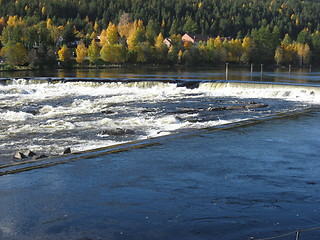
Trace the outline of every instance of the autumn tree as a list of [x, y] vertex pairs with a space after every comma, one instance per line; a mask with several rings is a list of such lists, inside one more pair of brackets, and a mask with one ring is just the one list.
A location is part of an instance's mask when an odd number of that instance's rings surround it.
[[120, 44], [115, 44], [109, 45], [111, 44], [105, 44], [102, 48], [100, 52], [101, 58], [104, 61], [110, 63], [115, 63], [117, 64], [125, 62], [127, 59], [127, 55], [126, 50], [124, 46]]
[[23, 65], [27, 62], [28, 58], [27, 50], [26, 49], [23, 45], [22, 43], [16, 43], [8, 42], [1, 50], [0, 55], [5, 59], [5, 63], [11, 65], [15, 66], [19, 65]]
[[59, 60], [62, 62], [67, 62], [71, 60], [71, 55], [69, 50], [67, 46], [65, 45], [63, 45], [58, 52]]
[[308, 44], [298, 43], [297, 46], [297, 53], [299, 57], [300, 63], [301, 66], [305, 64], [309, 64], [310, 60], [311, 54], [310, 48]]
[[81, 64], [81, 62], [82, 64], [87, 56], [88, 52], [88, 50], [82, 40], [78, 45], [76, 49], [76, 62]]
[[168, 48], [164, 43], [164, 38], [162, 34], [160, 32], [159, 34], [155, 40], [155, 53], [154, 60], [155, 58], [157, 62], [162, 63], [165, 61], [167, 52], [168, 52]]
[[245, 64], [248, 64], [251, 60], [251, 52], [253, 43], [251, 38], [249, 37], [245, 37], [242, 42], [242, 50], [243, 48], [241, 59], [240, 61]]
[[118, 31], [115, 25], [111, 22], [110, 22], [107, 29], [106, 30], [106, 43], [112, 45], [117, 43], [118, 41]]
[[117, 26], [118, 31], [120, 36], [128, 38], [130, 34], [130, 32], [133, 27], [132, 19], [131, 18], [129, 14], [130, 13], [124, 13], [120, 16], [119, 20], [119, 24]]
[[139, 21], [135, 21], [134, 24], [133, 28], [130, 32], [129, 36], [127, 39], [128, 49], [130, 50], [134, 50], [135, 46], [136, 46], [140, 43], [145, 41], [146, 40], [145, 35], [145, 28], [142, 20], [137, 20]]
[[229, 43], [228, 56], [228, 60], [232, 62], [240, 62], [240, 60], [242, 53], [242, 43], [240, 39], [232, 39]]
[[92, 40], [92, 41], [88, 48], [88, 58], [90, 62], [90, 63], [95, 64], [98, 62], [99, 58], [100, 48], [95, 40]]

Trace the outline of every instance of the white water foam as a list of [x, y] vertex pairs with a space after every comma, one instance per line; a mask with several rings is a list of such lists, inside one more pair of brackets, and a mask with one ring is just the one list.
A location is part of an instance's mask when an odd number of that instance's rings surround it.
[[204, 91], [208, 91], [208, 94], [215, 96], [227, 96], [231, 97], [254, 98], [271, 98], [288, 100], [293, 101], [308, 102], [306, 103], [320, 104], [320, 87], [297, 85], [274, 84], [252, 83], [228, 82], [212, 82], [208, 83], [204, 83], [200, 84], [199, 89]]
[[[29, 148], [33, 150], [44, 151], [54, 154], [61, 152], [62, 148], [72, 146], [72, 151], [79, 151], [106, 146], [133, 140], [165, 135], [186, 129], [195, 129], [236, 122], [247, 119], [247, 115], [237, 116], [230, 119], [209, 119], [205, 121], [188, 121], [188, 118], [197, 119], [198, 113], [184, 113], [178, 114], [165, 112], [160, 104], [177, 104], [190, 99], [196, 101], [212, 99], [219, 97], [260, 98], [274, 98], [306, 102], [319, 103], [319, 88], [313, 87], [278, 85], [238, 83], [202, 83], [198, 89], [188, 89], [171, 83], [147, 82], [122, 83], [118, 82], [110, 83], [74, 82], [50, 84], [46, 83], [40, 83], [19, 79], [14, 84], [0, 87], [0, 119], [2, 123], [1, 128], [6, 130], [0, 134], [0, 146], [8, 152]], [[99, 135], [98, 132], [105, 129], [115, 129], [117, 128], [133, 130], [136, 134], [119, 138]], [[108, 115], [101, 114], [104, 111], [109, 111]], [[236, 100], [229, 102], [237, 105]], [[146, 112], [144, 103], [149, 107]]]

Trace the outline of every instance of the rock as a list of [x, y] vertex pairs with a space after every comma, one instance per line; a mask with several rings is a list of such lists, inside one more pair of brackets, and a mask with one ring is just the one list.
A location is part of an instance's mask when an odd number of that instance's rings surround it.
[[209, 107], [205, 110], [210, 111], [221, 111], [226, 109], [226, 107]]
[[27, 156], [26, 156], [21, 152], [16, 152], [14, 156], [15, 159], [17, 159], [21, 160], [25, 158], [27, 158]]
[[182, 109], [178, 109], [175, 111], [170, 112], [170, 113], [175, 114], [189, 114], [198, 113], [199, 111], [199, 110], [191, 108], [180, 108]]
[[63, 154], [70, 154], [71, 152], [71, 148], [70, 147], [66, 148], [63, 152]]
[[44, 158], [47, 158], [49, 156], [42, 154], [40, 155], [34, 155], [32, 158], [32, 160], [36, 160]]
[[249, 104], [244, 107], [249, 109], [253, 108], [259, 108], [268, 107], [268, 105], [263, 103], [257, 103], [253, 104]]
[[245, 108], [245, 106], [241, 105], [237, 105], [239, 106], [228, 106], [227, 105], [226, 110], [237, 110]]
[[36, 115], [40, 113], [39, 110], [29, 110], [25, 112], [29, 113], [33, 115]]
[[100, 113], [109, 114], [113, 114], [114, 112], [110, 110], [105, 110]]
[[26, 150], [23, 154], [27, 157], [32, 157], [36, 155], [37, 154], [32, 151], [28, 149], [29, 150]]
[[134, 134], [136, 133], [132, 130], [128, 129], [115, 128], [117, 129], [113, 129], [103, 130], [99, 132], [98, 133], [98, 134], [103, 135], [113, 135], [118, 136], [123, 135]]

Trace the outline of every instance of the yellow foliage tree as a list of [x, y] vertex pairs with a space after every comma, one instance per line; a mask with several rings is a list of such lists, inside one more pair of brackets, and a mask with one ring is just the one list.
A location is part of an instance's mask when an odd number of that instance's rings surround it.
[[133, 50], [138, 44], [144, 41], [145, 41], [145, 28], [142, 20], [137, 20], [139, 21], [134, 21], [134, 26], [127, 40], [128, 48], [129, 50]]
[[297, 46], [297, 53], [299, 57], [300, 63], [300, 65], [303, 65], [308, 63], [309, 61], [309, 57], [311, 53], [310, 48], [308, 44], [302, 44], [298, 43]]
[[223, 47], [223, 43], [220, 36], [217, 36], [214, 41], [214, 48], [219, 49], [221, 49]]
[[242, 43], [240, 39], [232, 39], [228, 44], [228, 60], [234, 62], [240, 62], [240, 60], [242, 53]]
[[124, 46], [120, 44], [115, 44], [109, 45], [111, 44], [105, 44], [102, 48], [100, 52], [101, 58], [103, 61], [111, 63], [122, 63], [126, 61], [127, 59], [127, 55], [126, 50]]
[[164, 43], [162, 42], [164, 42], [164, 38], [162, 34], [160, 32], [159, 35], [156, 37], [155, 42], [155, 46], [157, 49], [161, 49]]
[[70, 52], [67, 46], [65, 45], [64, 44], [58, 52], [59, 60], [62, 62], [66, 62], [70, 60], [71, 58]]
[[120, 36], [128, 38], [131, 30], [132, 30], [133, 26], [133, 22], [132, 24], [130, 17], [128, 13], [123, 13], [120, 18], [119, 20], [119, 24], [117, 26], [118, 31]]
[[0, 53], [0, 57], [1, 55], [5, 60], [6, 63], [12, 65], [22, 65], [26, 63], [28, 58], [28, 56], [27, 51], [23, 45], [24, 44], [18, 43], [14, 44], [10, 42], [9, 42], [1, 49]]
[[99, 47], [96, 41], [94, 40], [93, 39], [89, 47], [88, 48], [88, 58], [91, 63], [97, 63], [99, 59], [100, 48]]
[[111, 22], [109, 22], [108, 28], [106, 30], [106, 43], [112, 45], [117, 43], [118, 41], [118, 31], [115, 25]]
[[83, 63], [87, 55], [88, 51], [88, 50], [83, 42], [81, 41], [78, 45], [76, 49], [76, 62], [81, 64], [82, 63]]
[[296, 50], [297, 46], [296, 46], [297, 44], [295, 43], [293, 43], [288, 45], [284, 44], [283, 43], [284, 53], [284, 62], [290, 64], [294, 63], [294, 61], [296, 58], [297, 53]]
[[99, 28], [99, 25], [97, 21], [96, 21], [93, 28], [95, 32], [98, 32]]
[[100, 45], [103, 46], [105, 45], [107, 41], [106, 35], [106, 31], [107, 30], [103, 29], [100, 34]]
[[7, 21], [7, 25], [10, 26], [15, 26], [16, 25], [18, 21], [18, 17], [16, 15], [14, 16], [9, 16], [8, 20]]

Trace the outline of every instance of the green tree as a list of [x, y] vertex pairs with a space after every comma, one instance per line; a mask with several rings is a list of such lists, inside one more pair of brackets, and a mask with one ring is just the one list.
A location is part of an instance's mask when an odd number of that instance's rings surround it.
[[19, 65], [23, 65], [27, 62], [28, 58], [28, 55], [26, 49], [23, 45], [22, 43], [14, 43], [8, 42], [1, 50], [0, 55], [5, 59], [5, 63], [11, 65], [15, 66]]
[[183, 31], [187, 33], [197, 33], [198, 29], [198, 26], [196, 22], [190, 17], [188, 17], [186, 22], [183, 27]]
[[154, 45], [155, 41], [155, 39], [157, 36], [157, 28], [155, 22], [152, 20], [150, 20], [147, 25], [146, 28], [146, 37], [147, 41], [151, 44], [149, 45]]

